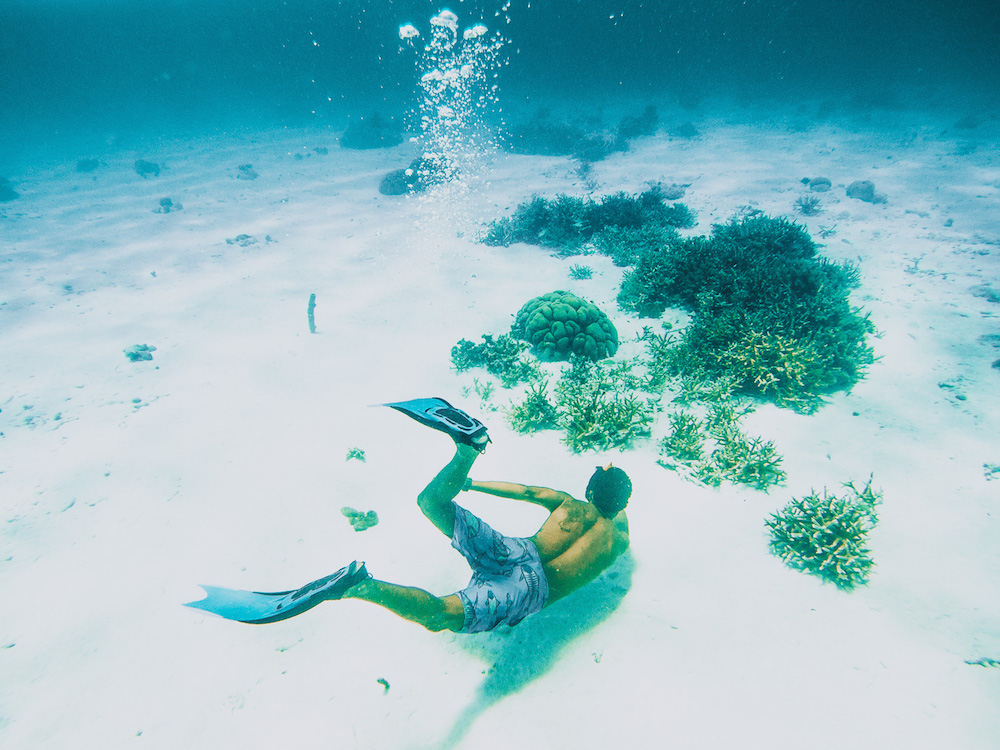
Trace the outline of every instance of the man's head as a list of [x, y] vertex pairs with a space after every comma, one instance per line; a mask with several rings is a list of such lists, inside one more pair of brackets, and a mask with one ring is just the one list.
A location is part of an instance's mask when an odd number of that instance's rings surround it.
[[603, 517], [610, 519], [615, 517], [619, 512], [625, 508], [632, 491], [631, 481], [625, 472], [609, 463], [606, 467], [597, 467], [589, 482], [586, 492], [586, 499], [600, 512]]

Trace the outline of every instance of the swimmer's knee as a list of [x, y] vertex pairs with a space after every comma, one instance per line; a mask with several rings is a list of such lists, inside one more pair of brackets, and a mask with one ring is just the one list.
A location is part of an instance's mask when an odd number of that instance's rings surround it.
[[431, 521], [441, 532], [450, 537], [454, 534], [455, 514], [454, 506], [451, 500], [444, 500], [432, 492], [420, 492], [417, 498], [417, 504], [423, 515]]
[[419, 623], [431, 632], [440, 632], [446, 630], [450, 630], [454, 632], [460, 631], [464, 624], [464, 609], [460, 602], [451, 601], [452, 597], [438, 599], [432, 610]]
[[426, 511], [429, 508], [433, 507], [438, 502], [434, 494], [425, 490], [419, 493], [417, 497], [417, 505], [422, 511]]
[[436, 633], [449, 629], [447, 624], [442, 619], [431, 619], [422, 623], [421, 623], [428, 631]]

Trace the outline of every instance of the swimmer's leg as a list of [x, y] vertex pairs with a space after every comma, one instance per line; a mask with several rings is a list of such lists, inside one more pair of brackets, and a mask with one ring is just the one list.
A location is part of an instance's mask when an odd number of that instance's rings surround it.
[[418, 496], [418, 506], [427, 518], [443, 533], [450, 538], [454, 535], [455, 513], [453, 501], [462, 489], [471, 467], [480, 453], [474, 447], [457, 443], [455, 455], [447, 465], [438, 473]]
[[343, 595], [344, 599], [353, 598], [379, 605], [405, 619], [419, 624], [433, 632], [445, 630], [460, 631], [464, 623], [464, 610], [460, 598], [456, 595], [437, 597], [422, 589], [403, 586], [373, 579], [369, 579], [356, 585]]

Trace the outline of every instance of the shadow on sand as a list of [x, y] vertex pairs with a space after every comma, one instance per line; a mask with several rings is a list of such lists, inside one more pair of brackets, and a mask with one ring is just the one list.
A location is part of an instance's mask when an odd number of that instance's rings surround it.
[[518, 691], [548, 671], [555, 663], [562, 650], [571, 642], [608, 618], [618, 607], [631, 586], [634, 563], [631, 552], [627, 552], [594, 581], [576, 592], [526, 619], [514, 628], [502, 626], [487, 634], [458, 636], [462, 647], [482, 658], [485, 663], [492, 665], [471, 702], [460, 715], [446, 740], [439, 747], [443, 750], [450, 750], [460, 743], [478, 717], [504, 698]]

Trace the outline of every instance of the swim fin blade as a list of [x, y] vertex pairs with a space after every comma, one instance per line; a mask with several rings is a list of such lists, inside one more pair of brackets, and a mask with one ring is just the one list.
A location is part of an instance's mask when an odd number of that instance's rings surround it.
[[441, 398], [435, 397], [381, 404], [396, 410], [429, 427], [446, 433], [457, 442], [469, 445], [482, 452], [491, 441], [483, 424]]
[[279, 592], [257, 592], [202, 585], [207, 595], [204, 599], [187, 603], [183, 606], [204, 610], [230, 620], [251, 624], [266, 624], [290, 618], [311, 609], [323, 601], [340, 598], [350, 587], [370, 577], [364, 565], [355, 561], [333, 574], [309, 583], [296, 590]]

